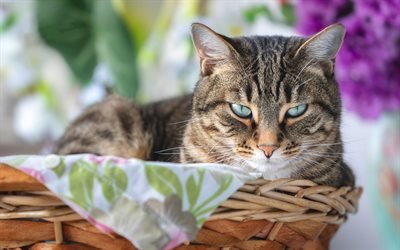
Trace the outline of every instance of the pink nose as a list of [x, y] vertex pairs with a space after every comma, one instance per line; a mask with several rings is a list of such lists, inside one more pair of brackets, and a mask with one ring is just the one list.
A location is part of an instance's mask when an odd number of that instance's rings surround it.
[[278, 145], [272, 145], [260, 144], [262, 145], [258, 145], [258, 148], [262, 150], [267, 158], [270, 158], [275, 150], [278, 148]]

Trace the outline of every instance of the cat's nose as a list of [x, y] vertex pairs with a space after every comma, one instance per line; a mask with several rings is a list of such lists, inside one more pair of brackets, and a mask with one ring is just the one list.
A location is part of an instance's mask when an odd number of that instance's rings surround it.
[[273, 144], [275, 145], [271, 145], [261, 144], [262, 145], [258, 145], [258, 148], [262, 150], [267, 158], [269, 159], [272, 156], [273, 152], [280, 146]]

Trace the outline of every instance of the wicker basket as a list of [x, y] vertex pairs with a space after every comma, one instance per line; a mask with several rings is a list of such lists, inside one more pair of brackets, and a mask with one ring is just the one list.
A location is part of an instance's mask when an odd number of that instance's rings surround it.
[[[327, 249], [331, 238], [339, 227], [346, 219], [346, 214], [356, 212], [358, 200], [362, 191], [360, 187], [354, 189], [347, 187], [337, 188], [319, 185], [307, 180], [298, 180], [282, 179], [271, 181], [258, 179], [247, 183], [227, 200], [220, 205], [198, 233], [195, 240], [176, 249], [273, 249]], [[9, 166], [0, 164], [0, 248], [55, 249], [136, 249], [129, 241], [118, 235], [102, 233], [82, 218], [33, 178]]]

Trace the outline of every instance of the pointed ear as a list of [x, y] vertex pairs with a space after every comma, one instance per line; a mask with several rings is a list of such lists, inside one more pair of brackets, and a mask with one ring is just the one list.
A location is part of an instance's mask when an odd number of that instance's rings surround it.
[[198, 55], [200, 59], [201, 71], [203, 75], [209, 75], [213, 72], [215, 67], [231, 58], [232, 54], [232, 46], [220, 35], [212, 30], [208, 27], [202, 24], [198, 23], [193, 23], [191, 31], [192, 35], [192, 39]]
[[344, 37], [345, 33], [345, 29], [343, 25], [339, 24], [334, 24], [327, 27], [305, 41], [296, 52], [295, 56], [299, 55], [304, 53], [307, 57], [313, 58], [320, 61], [333, 60], [336, 56], [342, 44]]

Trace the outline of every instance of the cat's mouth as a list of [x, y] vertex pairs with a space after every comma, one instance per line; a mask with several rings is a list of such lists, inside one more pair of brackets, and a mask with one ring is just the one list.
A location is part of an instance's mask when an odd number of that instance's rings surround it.
[[289, 165], [291, 158], [292, 157], [287, 157], [277, 152], [272, 157], [268, 158], [262, 153], [256, 151], [252, 157], [246, 159], [242, 158], [244, 162], [248, 165], [248, 167], [264, 174], [265, 173], [271, 174], [271, 176], [275, 176], [275, 173], [279, 172], [286, 168], [291, 167]]
[[290, 160], [284, 161], [277, 161], [272, 159], [267, 159], [265, 160], [246, 160], [247, 163], [249, 168], [250, 169], [254, 171], [258, 172], [262, 174], [264, 178], [269, 179], [286, 178], [290, 178], [291, 174], [294, 170], [289, 164]]
[[272, 159], [268, 159], [266, 158], [265, 159], [251, 160], [247, 160], [248, 163], [254, 168], [256, 168], [260, 170], [269, 169], [278, 169], [286, 166], [288, 162], [289, 161], [284, 161]]

